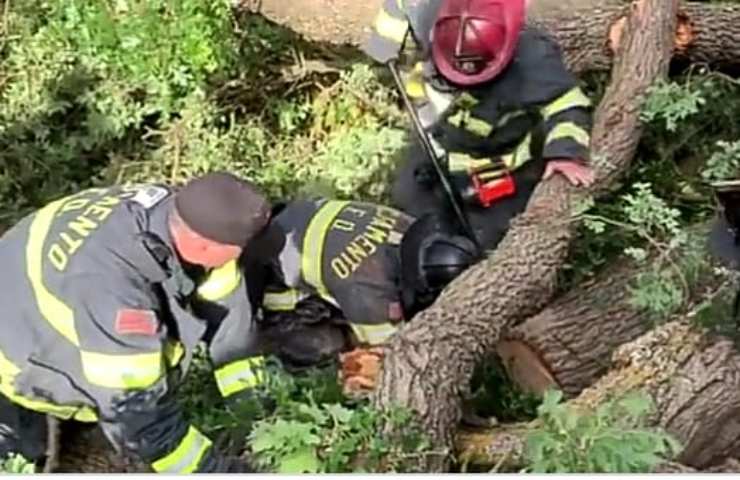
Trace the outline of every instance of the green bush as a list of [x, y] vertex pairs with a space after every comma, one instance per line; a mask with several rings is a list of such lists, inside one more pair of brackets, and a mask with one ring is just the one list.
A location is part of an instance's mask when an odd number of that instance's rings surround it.
[[649, 472], [662, 460], [669, 460], [681, 450], [681, 446], [669, 435], [647, 429], [645, 425], [647, 416], [651, 413], [652, 407], [649, 397], [639, 394], [634, 394], [602, 404], [591, 414], [578, 413], [562, 402], [562, 393], [550, 391], [546, 394], [543, 403], [538, 409], [540, 428], [528, 436], [525, 454], [528, 464], [527, 471], [541, 473], [630, 473]]
[[2, 199], [0, 224], [8, 225], [23, 214], [53, 198], [92, 184], [135, 181], [167, 181], [179, 183], [195, 175], [222, 168], [251, 178], [277, 198], [306, 193], [381, 199], [386, 191], [392, 155], [402, 145], [401, 114], [393, 104], [393, 92], [379, 83], [370, 69], [361, 65], [334, 73], [308, 74], [295, 81], [284, 74], [296, 51], [303, 57], [312, 55], [310, 46], [254, 15], [234, 15], [228, 1], [182, 0], [18, 0], [9, 5], [7, 38], [2, 47], [0, 94], [0, 194]]

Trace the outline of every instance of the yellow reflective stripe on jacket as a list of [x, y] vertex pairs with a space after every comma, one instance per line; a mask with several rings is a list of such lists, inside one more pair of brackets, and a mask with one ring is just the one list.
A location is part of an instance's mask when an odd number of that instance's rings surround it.
[[468, 110], [460, 110], [448, 118], [448, 122], [457, 127], [465, 129], [469, 132], [481, 137], [488, 137], [493, 131], [494, 127], [490, 123], [472, 116]]
[[488, 167], [492, 165], [491, 159], [487, 158], [474, 158], [466, 154], [459, 152], [451, 152], [449, 155], [449, 171], [462, 171], [471, 172]]
[[113, 355], [84, 351], [80, 352], [83, 373], [88, 381], [92, 384], [103, 387], [117, 389], [137, 389], [149, 387], [157, 381], [165, 372], [164, 359], [161, 352], [125, 355]]
[[360, 342], [372, 345], [377, 345], [385, 343], [398, 329], [391, 323], [387, 323], [374, 325], [362, 324], [356, 324], [352, 323], [351, 327], [355, 335]]
[[349, 202], [347, 201], [327, 201], [316, 213], [309, 223], [303, 242], [302, 271], [303, 277], [307, 284], [317, 289], [318, 294], [328, 301], [331, 297], [323, 280], [323, 255], [325, 238], [335, 218]]
[[256, 356], [229, 363], [217, 369], [214, 373], [218, 388], [224, 398], [233, 394], [246, 389], [253, 388], [264, 383], [264, 367], [265, 359], [261, 356]]
[[241, 280], [241, 273], [238, 267], [236, 260], [231, 260], [222, 266], [214, 269], [210, 273], [206, 281], [198, 287], [198, 295], [205, 300], [210, 301], [216, 301], [225, 298], [237, 288]]
[[575, 87], [570, 90], [543, 108], [542, 111], [545, 120], [557, 114], [572, 108], [581, 107], [586, 108], [591, 106], [591, 101], [582, 91], [579, 87]]
[[405, 83], [405, 89], [407, 93], [411, 98], [418, 99], [424, 98], [426, 95], [423, 74], [423, 65], [421, 62], [417, 62], [408, 77]]
[[20, 369], [14, 364], [0, 351], [0, 392], [12, 402], [25, 408], [34, 411], [49, 414], [64, 419], [73, 419], [83, 422], [96, 422], [98, 419], [96, 412], [92, 407], [85, 405], [74, 406], [70, 405], [58, 405], [45, 401], [27, 398], [17, 393], [14, 386], [15, 377], [20, 373]]
[[152, 464], [153, 469], [158, 473], [192, 473], [197, 469], [203, 457], [207, 450], [212, 444], [211, 440], [201, 433], [194, 426], [189, 426], [188, 431], [176, 448], [170, 453]]
[[297, 289], [289, 289], [279, 292], [269, 292], [264, 295], [262, 307], [270, 311], [289, 311], [294, 310], [296, 306], [303, 296]]
[[404, 19], [395, 18], [384, 9], [381, 8], [376, 17], [374, 23], [374, 29], [377, 34], [386, 39], [399, 44], [403, 43], [404, 40], [409, 27], [408, 22]]
[[44, 243], [55, 215], [67, 199], [61, 199], [47, 205], [37, 212], [30, 225], [26, 250], [26, 272], [32, 288], [40, 313], [52, 326], [56, 330], [73, 344], [79, 347], [79, 340], [75, 327], [73, 310], [47, 289], [43, 282], [43, 249]]
[[586, 130], [572, 122], [565, 122], [557, 124], [553, 127], [547, 136], [545, 144], [548, 144], [553, 141], [566, 138], [571, 138], [581, 145], [588, 147], [590, 142], [590, 135]]

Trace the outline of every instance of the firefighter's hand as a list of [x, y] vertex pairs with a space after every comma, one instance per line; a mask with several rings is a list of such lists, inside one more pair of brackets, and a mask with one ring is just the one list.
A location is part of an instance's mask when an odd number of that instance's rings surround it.
[[595, 177], [593, 169], [588, 165], [576, 159], [550, 159], [547, 162], [543, 177], [544, 181], [548, 179], [556, 173], [563, 175], [573, 186], [582, 186], [587, 187], [593, 184]]
[[375, 388], [383, 357], [383, 349], [379, 347], [373, 348], [358, 348], [352, 351], [340, 355], [341, 368], [339, 374], [340, 380], [342, 383], [344, 394], [354, 398], [364, 397], [370, 394]]

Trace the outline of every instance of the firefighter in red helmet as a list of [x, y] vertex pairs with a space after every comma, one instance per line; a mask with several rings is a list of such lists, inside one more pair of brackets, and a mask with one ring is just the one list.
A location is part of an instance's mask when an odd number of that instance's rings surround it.
[[[594, 177], [588, 161], [591, 121], [591, 103], [566, 68], [558, 45], [542, 32], [526, 24], [526, 0], [385, 0], [362, 50], [381, 63], [399, 63], [409, 37], [413, 40], [418, 61], [406, 72], [404, 89], [413, 102], [414, 109], [440, 163], [444, 166], [478, 240], [484, 249], [493, 249], [503, 237], [512, 218], [523, 210], [538, 182], [557, 173], [562, 174], [574, 185], [590, 186]], [[415, 216], [447, 209], [449, 203], [430, 158], [419, 146], [413, 144], [404, 152], [393, 190], [394, 205]]]

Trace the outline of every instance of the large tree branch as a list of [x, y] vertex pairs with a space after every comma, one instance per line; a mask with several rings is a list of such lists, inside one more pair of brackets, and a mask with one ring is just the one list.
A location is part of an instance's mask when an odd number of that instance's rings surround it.
[[[564, 261], [576, 226], [570, 214], [587, 192], [570, 186], [559, 177], [538, 185], [525, 212], [513, 222], [512, 227], [495, 252], [487, 259], [469, 270], [450, 285], [434, 305], [402, 328], [390, 343], [380, 382], [374, 396], [375, 404], [384, 409], [399, 403], [416, 411], [433, 442], [439, 446], [452, 445], [454, 429], [460, 418], [459, 398], [466, 390], [475, 364], [499, 341], [503, 330], [520, 322], [543, 307], [553, 294], [558, 270]], [[596, 112], [592, 140], [592, 149], [598, 184], [593, 193], [599, 194], [609, 190], [630, 165], [641, 133], [639, 117], [643, 94], [650, 85], [667, 74], [676, 21], [677, 1], [655, 0], [639, 0], [633, 4], [613, 73], [612, 82]], [[444, 464], [437, 463], [426, 466], [430, 469], [444, 469]]]
[[[612, 63], [615, 44], [621, 36], [628, 9], [622, 3], [600, 0], [534, 0], [534, 11], [531, 22], [540, 26], [560, 42], [569, 67], [576, 73], [598, 70], [608, 70]], [[371, 22], [382, 2], [378, 0], [359, 2], [352, 0], [263, 0], [244, 0], [244, 4], [274, 21], [288, 27], [312, 40], [337, 44], [359, 45], [368, 33]], [[690, 62], [717, 65], [740, 64], [740, 5], [729, 3], [710, 3], [685, 2], [677, 14], [677, 26], [674, 40], [676, 57]]]
[[[730, 340], [722, 337], [713, 337], [694, 327], [685, 320], [666, 324], [619, 348], [614, 355], [614, 369], [569, 404], [578, 411], [589, 412], [610, 399], [635, 391], [642, 391], [651, 397], [655, 406], [655, 414], [648, 419], [648, 425], [662, 428], [680, 441], [684, 448], [677, 459], [680, 463], [701, 469], [720, 464], [728, 457], [737, 456], [740, 452], [740, 357]], [[485, 432], [463, 432], [456, 437], [461, 459], [484, 464], [504, 464], [509, 468], [518, 468], [523, 464], [522, 454], [527, 434], [537, 427], [537, 420], [528, 424], [507, 425]]]
[[548, 304], [545, 309], [504, 334], [503, 341], [497, 345], [497, 351], [512, 379], [522, 390], [541, 393], [548, 388], [556, 387], [572, 397], [594, 383], [607, 371], [613, 351], [618, 347], [633, 340], [648, 331], [654, 320], [651, 311], [636, 304], [633, 289], [641, 275], [654, 272], [656, 268], [683, 294], [683, 303], [677, 308], [676, 315], [685, 314], [695, 308], [696, 304], [720, 297], [725, 298], [724, 293], [734, 289], [735, 283], [727, 276], [718, 273], [705, 245], [709, 227], [702, 224], [687, 231], [690, 240], [658, 264], [659, 258], [667, 253], [655, 251], [644, 261], [637, 264], [633, 259], [621, 258], [591, 280], [580, 285]]

